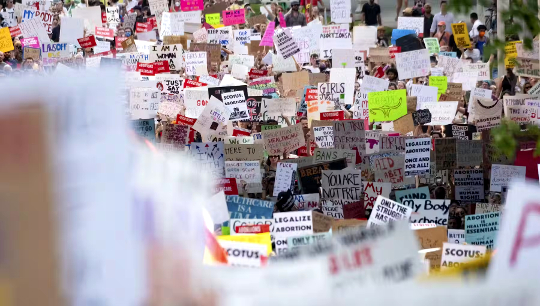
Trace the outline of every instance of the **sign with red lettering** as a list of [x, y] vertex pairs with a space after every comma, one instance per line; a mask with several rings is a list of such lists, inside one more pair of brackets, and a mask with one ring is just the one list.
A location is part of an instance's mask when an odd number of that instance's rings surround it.
[[216, 186], [214, 192], [218, 192], [222, 191], [227, 195], [238, 195], [238, 190], [235, 178], [221, 178], [216, 181]]
[[77, 39], [81, 48], [89, 48], [93, 47], [97, 45], [95, 38], [93, 35], [79, 39]]
[[177, 116], [177, 124], [182, 124], [190, 126], [193, 126], [195, 123], [197, 119], [193, 118], [189, 118], [179, 114]]
[[154, 68], [154, 63], [142, 63], [138, 62], [137, 65], [136, 71], [141, 73], [141, 75], [150, 76], [151, 76], [155, 75]]
[[400, 53], [401, 51], [401, 47], [397, 46], [398, 47], [389, 47], [389, 51], [390, 55], [391, 58], [395, 58], [395, 53]]
[[186, 79], [184, 82], [184, 88], [202, 87], [207, 86], [208, 84], [191, 80], [190, 79]]
[[320, 115], [320, 120], [328, 120], [335, 121], [344, 120], [344, 111], [336, 111], [332, 112], [321, 112]]
[[22, 35], [22, 33], [19, 27], [20, 26], [17, 26], [9, 28], [11, 37], [14, 37]]
[[103, 38], [109, 40], [113, 40], [114, 38], [114, 33], [113, 29], [106, 28], [100, 27], [96, 27], [95, 30], [95, 36], [101, 38]]
[[261, 224], [259, 225], [252, 225], [236, 226], [235, 230], [237, 234], [254, 234], [270, 232], [270, 225], [268, 224]]

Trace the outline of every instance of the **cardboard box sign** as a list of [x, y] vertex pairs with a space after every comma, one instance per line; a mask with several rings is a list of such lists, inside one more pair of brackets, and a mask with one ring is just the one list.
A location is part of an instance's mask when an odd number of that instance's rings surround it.
[[298, 169], [298, 173], [301, 185], [303, 194], [318, 193], [321, 185], [322, 170], [341, 170], [347, 168], [347, 163], [345, 157], [334, 161], [326, 162], [308, 166], [304, 167]]

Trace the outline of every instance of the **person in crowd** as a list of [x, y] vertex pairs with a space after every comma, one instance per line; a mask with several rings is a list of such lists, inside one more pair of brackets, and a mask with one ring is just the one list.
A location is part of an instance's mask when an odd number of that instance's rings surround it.
[[398, 18], [401, 11], [401, 9], [403, 6], [404, 3], [404, 7], [407, 8], [408, 6], [408, 0], [397, 0], [397, 4], [396, 15], [395, 21], [398, 21]]
[[382, 24], [381, 18], [380, 13], [381, 15], [381, 9], [379, 5], [373, 0], [369, 0], [369, 2], [364, 4], [362, 8], [361, 14], [361, 21], [365, 21], [363, 22], [368, 26], [381, 26]]
[[389, 82], [397, 82], [398, 80], [398, 73], [397, 69], [393, 68], [388, 68], [386, 71], [386, 76]]
[[[313, 6], [311, 9], [311, 21], [316, 20], [320, 21], [322, 23], [324, 22], [324, 18], [319, 12], [319, 8], [317, 6]], [[318, 1], [321, 3], [323, 3], [323, 1]]]
[[461, 50], [463, 54], [462, 53], [462, 58], [471, 60], [471, 63], [476, 63], [481, 60], [481, 54], [479, 50], [476, 47], [474, 43], [471, 43], [471, 47], [466, 49], [464, 50], [466, 51]]
[[446, 26], [447, 25], [451, 26], [451, 24], [454, 23], [454, 18], [453, 14], [447, 11], [447, 1], [443, 0], [440, 4], [441, 12], [434, 15], [432, 24], [430, 29], [431, 33], [431, 37], [435, 37], [436, 30], [442, 20]]
[[394, 82], [390, 82], [389, 85], [388, 90], [397, 90], [398, 88], [396, 83]]
[[305, 15], [300, 12], [299, 11], [299, 2], [296, 0], [291, 2], [291, 11], [285, 15], [285, 20], [287, 28], [288, 27], [301, 26], [305, 26], [307, 25]]
[[446, 30], [446, 24], [444, 21], [440, 21], [437, 26], [438, 29], [437, 32], [432, 36], [438, 39], [441, 51], [446, 51], [449, 49], [450, 39], [451, 34], [447, 31]]
[[432, 9], [431, 5], [426, 3], [424, 6], [424, 15], [423, 13], [424, 21], [424, 30], [423, 34], [425, 38], [430, 37], [431, 37], [431, 34], [430, 29], [433, 22], [434, 15], [431, 13], [431, 9]]
[[470, 14], [470, 19], [472, 26], [470, 33], [469, 31], [469, 36], [474, 39], [474, 38], [478, 37], [479, 33], [478, 27], [483, 24], [478, 18], [478, 14], [474, 12]]
[[489, 37], [485, 35], [487, 29], [485, 25], [481, 24], [477, 27], [478, 32], [478, 36], [474, 37], [472, 42], [474, 43], [482, 56], [483, 56], [484, 52], [484, 47], [489, 44]]
[[17, 18], [14, 5], [14, 0], [6, 0], [6, 6], [1, 10], [2, 14], [0, 14], [5, 16], [7, 18], [3, 18], [7, 25], [7, 26], [12, 27], [17, 26]]
[[379, 26], [377, 29], [377, 44], [379, 47], [383, 47], [385, 48], [389, 46], [388, 44], [388, 40], [386, 36], [385, 31], [386, 31], [384, 26]]
[[501, 79], [497, 85], [498, 93], [497, 91], [497, 96], [501, 97], [507, 94], [511, 95], [511, 96], [515, 95], [516, 91], [516, 87], [518, 80], [517, 76], [514, 74], [513, 69], [507, 67], [506, 71], [506, 75]]

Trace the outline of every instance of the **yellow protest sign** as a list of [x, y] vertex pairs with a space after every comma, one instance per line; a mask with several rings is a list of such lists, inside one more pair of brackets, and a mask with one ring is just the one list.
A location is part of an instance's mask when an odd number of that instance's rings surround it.
[[459, 48], [470, 48], [471, 44], [467, 27], [466, 23], [458, 23], [456, 24], [452, 24], [452, 31], [454, 35], [454, 39], [456, 44]]
[[406, 89], [399, 90], [376, 92], [372, 92], [368, 93], [368, 98], [369, 118], [370, 122], [377, 121], [393, 121], [407, 114], [407, 104]]
[[506, 42], [505, 47], [505, 67], [508, 68], [514, 68], [515, 64], [514, 59], [518, 56], [517, 51], [516, 44], [518, 43], [522, 43], [522, 41], [513, 41], [509, 42]]
[[438, 89], [438, 95], [446, 93], [447, 87], [447, 77], [445, 76], [430, 76], [429, 79], [429, 85], [432, 86], [437, 87]]
[[0, 29], [0, 51], [2, 52], [6, 52], [14, 50], [14, 48], [11, 35], [8, 27], [5, 27]]
[[217, 240], [231, 241], [251, 243], [265, 245], [268, 247], [268, 253], [269, 255], [272, 250], [272, 244], [270, 236], [270, 233], [259, 233], [261, 234], [245, 235], [237, 235], [221, 236], [217, 236]]
[[206, 22], [211, 25], [216, 25], [220, 24], [220, 13], [214, 13], [212, 14], [206, 14]]

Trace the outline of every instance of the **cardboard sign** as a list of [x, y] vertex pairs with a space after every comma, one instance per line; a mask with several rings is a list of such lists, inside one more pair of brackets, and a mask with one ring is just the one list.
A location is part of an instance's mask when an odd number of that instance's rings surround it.
[[482, 165], [483, 156], [482, 151], [482, 141], [478, 140], [472, 140], [470, 141], [457, 139], [456, 141], [457, 161], [457, 167], [469, 167], [478, 166]]
[[77, 40], [82, 48], [89, 48], [93, 47], [97, 45], [96, 42], [95, 38], [92, 34], [91, 36], [85, 37]]
[[452, 169], [456, 168], [456, 138], [439, 138], [435, 140], [435, 153], [436, 169], [439, 170]]
[[514, 166], [508, 165], [492, 164], [491, 171], [490, 191], [501, 192], [502, 188], [508, 186], [512, 180], [525, 180], [526, 167], [522, 166]]
[[369, 117], [370, 122], [379, 121], [393, 121], [407, 114], [406, 94], [406, 90], [392, 90], [394, 91], [374, 92], [368, 93], [369, 109], [370, 116]]
[[225, 177], [234, 178], [236, 179], [239, 192], [244, 193], [242, 192], [246, 191], [250, 193], [255, 193], [262, 192], [262, 186], [261, 184], [262, 178], [260, 170], [260, 161], [225, 161]]
[[370, 156], [370, 160], [371, 168], [374, 173], [376, 183], [377, 182], [387, 182], [391, 183], [395, 185], [399, 185], [404, 183], [405, 162], [405, 158], [403, 154], [393, 153], [384, 153], [382, 154], [377, 154]]
[[466, 23], [458, 23], [450, 25], [452, 26], [452, 32], [454, 35], [454, 40], [458, 48], [470, 48], [471, 44], [467, 27]]
[[173, 144], [175, 148], [179, 149], [183, 149], [188, 142], [188, 138], [189, 132], [190, 127], [182, 125], [166, 124], [164, 128], [162, 136], [162, 143], [169, 144]]
[[378, 196], [376, 201], [374, 207], [367, 224], [367, 228], [374, 226], [382, 226], [387, 225], [390, 221], [394, 221], [406, 219], [410, 219], [409, 218], [412, 212], [411, 208], [390, 200], [381, 196]]
[[288, 127], [275, 130], [265, 131], [262, 132], [264, 142], [266, 149], [270, 155], [280, 155], [286, 152], [290, 152], [300, 147], [305, 145], [305, 141], [303, 133], [301, 124], [296, 124]]
[[406, 142], [405, 169], [405, 176], [419, 175], [429, 173], [430, 164], [431, 138], [420, 138], [418, 139], [407, 139]]
[[425, 254], [425, 259], [430, 261], [429, 262], [430, 269], [434, 269], [436, 270], [440, 269], [440, 265], [441, 261], [443, 244], [448, 241], [447, 232], [446, 227], [442, 226], [437, 226], [429, 228], [422, 228], [414, 231], [415, 234], [420, 244], [422, 250], [439, 248], [439, 250], [434, 252], [429, 252]]
[[280, 192], [286, 192], [290, 190], [292, 192], [294, 189], [294, 184], [296, 177], [297, 167], [298, 165], [294, 163], [288, 163], [278, 162], [273, 192], [273, 196], [278, 196]]
[[224, 166], [225, 159], [224, 156], [224, 146], [223, 142], [217, 142], [199, 143], [193, 142], [190, 146], [189, 154], [197, 164], [199, 168], [198, 169], [211, 173], [213, 177], [221, 178], [225, 175]]
[[415, 199], [423, 200], [430, 199], [430, 196], [429, 187], [425, 186], [426, 187], [414, 188], [416, 189], [397, 190], [395, 191], [395, 195], [397, 202], [402, 203], [402, 205], [404, 200], [417, 200]]
[[481, 258], [486, 254], [486, 246], [462, 245], [447, 243], [443, 243], [443, 252], [441, 262], [441, 270], [453, 268], [459, 268], [461, 264]]
[[472, 170], [454, 170], [455, 192], [455, 200], [472, 201], [479, 201], [484, 199], [484, 178], [483, 169], [476, 169]]
[[469, 215], [465, 215], [465, 240], [467, 244], [485, 246], [489, 250], [493, 250], [496, 242], [496, 240], [500, 225], [501, 213], [499, 212], [492, 212], [492, 213]]
[[327, 199], [338, 199], [356, 201], [360, 200], [362, 192], [362, 185], [360, 171], [347, 169], [343, 170], [323, 170], [321, 182], [322, 188], [322, 198]]
[[429, 57], [429, 51], [426, 49], [412, 51], [399, 53], [395, 54], [396, 64], [400, 80], [410, 79], [412, 78], [426, 76], [430, 74], [431, 63]]
[[412, 213], [410, 217], [410, 223], [430, 223], [435, 224], [438, 226], [446, 226], [448, 221], [448, 217], [450, 205], [450, 200], [435, 200], [403, 200], [402, 204], [411, 208], [412, 209]]
[[[41, 53], [39, 48], [35, 48], [25, 47], [23, 49], [23, 59], [31, 58], [32, 59], [35, 61], [39, 61]], [[0, 43], [1, 45], [1, 41]]]
[[[381, 196], [387, 198], [390, 196], [391, 188], [391, 183], [367, 182], [363, 182], [364, 186], [363, 187], [363, 203], [366, 210], [371, 211], [374, 207], [374, 205], [378, 197]], [[363, 219], [368, 216], [362, 216]]]
[[243, 24], [246, 22], [245, 19], [245, 11], [242, 7], [242, 9], [234, 10], [229, 10], [223, 11], [223, 22], [226, 26], [238, 24]]
[[319, 192], [319, 187], [321, 186], [322, 170], [341, 170], [346, 168], [347, 164], [345, 158], [336, 160], [303, 167], [299, 167], [298, 171], [300, 183], [301, 183], [302, 193], [306, 194]]

